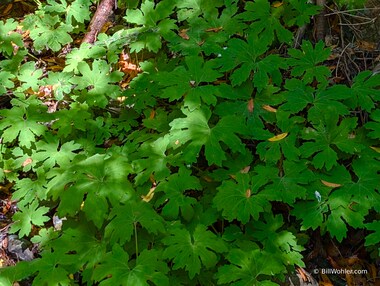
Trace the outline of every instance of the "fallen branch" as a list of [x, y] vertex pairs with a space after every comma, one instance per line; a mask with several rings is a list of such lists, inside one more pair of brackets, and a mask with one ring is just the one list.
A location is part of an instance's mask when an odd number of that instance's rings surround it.
[[105, 25], [113, 10], [115, 6], [115, 0], [102, 0], [98, 6], [96, 11], [89, 25], [88, 30], [84, 37], [82, 41], [82, 43], [89, 43], [93, 44], [96, 39], [97, 34], [101, 31], [102, 27]]
[[326, 4], [326, 0], [316, 0], [316, 5], [320, 6], [321, 8], [320, 14], [316, 17], [315, 33], [317, 41], [322, 40], [322, 42], [325, 38], [326, 24], [326, 20], [325, 16], [326, 12], [325, 6]]

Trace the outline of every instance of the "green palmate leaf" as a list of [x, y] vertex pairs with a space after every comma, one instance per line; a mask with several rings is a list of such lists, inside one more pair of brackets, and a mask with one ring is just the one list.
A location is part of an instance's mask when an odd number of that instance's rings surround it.
[[288, 117], [289, 114], [281, 111], [276, 112], [278, 122], [277, 123], [279, 127], [283, 132], [278, 132], [278, 134], [274, 136], [274, 134], [268, 135], [267, 140], [259, 143], [257, 147], [257, 152], [262, 160], [268, 162], [276, 162], [282, 158], [289, 160], [298, 161], [300, 154], [300, 150], [296, 147], [298, 144], [298, 136], [302, 125], [300, 124], [304, 123], [304, 119], [298, 116]]
[[313, 95], [314, 99], [312, 103], [312, 107], [308, 111], [308, 118], [311, 122], [315, 123], [319, 123], [323, 117], [326, 121], [338, 121], [340, 115], [348, 115], [349, 111], [348, 106], [339, 101], [350, 97], [350, 90], [347, 86], [341, 85], [334, 85], [334, 86], [324, 89], [319, 90]]
[[14, 233], [19, 231], [19, 236], [22, 237], [28, 235], [31, 231], [33, 225], [39, 226], [43, 226], [45, 222], [49, 221], [50, 219], [49, 217], [44, 215], [49, 211], [49, 207], [38, 207], [38, 203], [35, 199], [30, 205], [24, 206], [19, 206], [19, 211], [13, 215], [14, 224], [11, 225], [10, 232]]
[[49, 12], [52, 14], [61, 14], [65, 13], [65, 10], [67, 6], [67, 4], [66, 0], [57, 0], [60, 2], [56, 2], [55, 0], [47, 0], [47, 5], [42, 7], [43, 9], [43, 11]]
[[200, 273], [203, 264], [207, 269], [215, 266], [218, 261], [217, 253], [227, 252], [227, 248], [221, 239], [211, 232], [203, 225], [197, 225], [193, 233], [189, 233], [186, 229], [176, 228], [172, 228], [170, 231], [170, 235], [162, 240], [167, 247], [164, 251], [163, 255], [165, 258], [172, 259], [174, 264], [173, 268], [174, 270], [184, 268], [189, 274], [191, 280], [195, 275]]
[[170, 124], [171, 128], [169, 136], [170, 142], [169, 144], [175, 148], [185, 145], [186, 151], [182, 156], [183, 161], [191, 163], [194, 162], [202, 147], [205, 146], [205, 155], [209, 164], [215, 164], [221, 166], [222, 161], [226, 159], [225, 151], [221, 144], [222, 141], [231, 151], [236, 152], [245, 153], [245, 149], [240, 139], [236, 134], [242, 134], [246, 133], [246, 128], [243, 124], [240, 119], [235, 116], [227, 116], [222, 118], [214, 127], [210, 127], [208, 123], [211, 113], [209, 109], [196, 109], [191, 111], [184, 107], [182, 111], [187, 117], [173, 120]]
[[12, 74], [12, 73], [4, 71], [0, 71], [0, 94], [2, 94], [6, 93], [8, 87], [10, 89], [14, 87], [14, 83], [13, 83], [12, 79], [16, 77]]
[[13, 199], [18, 201], [17, 206], [24, 206], [33, 202], [36, 198], [38, 202], [46, 199], [47, 195], [46, 194], [46, 182], [45, 173], [40, 169], [37, 173], [37, 179], [33, 180], [29, 178], [25, 178], [18, 180], [13, 188], [16, 190], [13, 192], [12, 197]]
[[60, 3], [53, 0], [47, 0], [49, 5], [43, 6], [43, 10], [51, 13], [66, 14], [66, 22], [69, 26], [75, 24], [74, 19], [79, 23], [84, 23], [85, 20], [90, 20], [90, 12], [89, 7], [91, 2], [87, 0], [75, 0], [68, 5], [66, 0], [59, 0]]
[[241, 16], [245, 21], [254, 21], [250, 26], [250, 30], [261, 37], [259, 38], [270, 44], [275, 40], [275, 36], [281, 42], [289, 43], [292, 39], [292, 33], [283, 26], [281, 19], [285, 11], [283, 5], [279, 5], [278, 7], [272, 7], [268, 0], [257, 0], [253, 2], [247, 2], [245, 8], [246, 12], [242, 13]]
[[138, 112], [141, 112], [147, 109], [147, 107], [152, 107], [156, 105], [156, 95], [160, 93], [160, 88], [159, 83], [154, 80], [154, 76], [157, 72], [157, 64], [161, 64], [161, 62], [155, 63], [148, 61], [139, 64], [144, 72], [140, 74], [132, 80], [129, 86], [129, 88], [122, 93], [127, 97], [125, 103], [134, 107], [132, 108]]
[[[82, 272], [84, 282], [86, 277], [91, 274], [95, 265], [102, 261], [106, 253], [107, 244], [104, 240], [98, 239], [95, 227], [84, 217], [80, 215], [75, 219], [69, 219], [63, 223], [62, 231], [60, 233], [59, 237], [53, 240], [49, 241], [45, 247], [45, 249], [53, 249], [56, 256], [60, 257], [63, 261], [62, 262], [67, 269], [70, 269], [70, 273], [74, 273], [81, 270]], [[78, 225], [77, 220], [84, 222]], [[46, 252], [41, 253], [43, 259]]]
[[361, 212], [366, 212], [371, 209], [375, 209], [375, 211], [380, 212], [380, 195], [378, 187], [380, 179], [380, 176], [377, 171], [380, 167], [380, 163], [378, 161], [374, 160], [371, 161], [364, 158], [355, 160], [352, 164], [353, 171], [354, 171], [357, 178], [355, 181], [349, 181], [345, 183], [329, 197], [331, 198], [336, 199], [343, 197], [350, 198], [350, 202], [356, 205], [357, 204], [356, 208], [360, 208]]
[[330, 197], [328, 201], [329, 207], [331, 212], [327, 219], [325, 226], [322, 230], [328, 230], [331, 236], [336, 238], [340, 243], [346, 235], [348, 229], [347, 224], [355, 228], [360, 228], [364, 227], [364, 218], [368, 213], [368, 209], [360, 205], [357, 205], [350, 200], [349, 196], [345, 197], [341, 195], [337, 197], [334, 192]]
[[[313, 201], [304, 202], [300, 201], [295, 204], [294, 209], [292, 213], [302, 220], [302, 228], [304, 229], [321, 227], [323, 232], [327, 231], [334, 236], [340, 241], [346, 236], [347, 230], [347, 224], [353, 227], [363, 228], [363, 221], [369, 210], [374, 206], [375, 209], [379, 209], [379, 194], [375, 191], [377, 178], [369, 176], [375, 173], [374, 168], [379, 168], [379, 164], [372, 166], [368, 169], [359, 164], [359, 162], [355, 162], [353, 167], [359, 178], [357, 182], [353, 182], [350, 174], [344, 166], [338, 165], [322, 176], [322, 180], [318, 180], [319, 187], [316, 183], [310, 187], [309, 198]], [[308, 207], [309, 212], [305, 213], [305, 207]], [[313, 190], [317, 190], [313, 195]]]
[[301, 111], [307, 107], [310, 103], [314, 102], [314, 92], [315, 92], [313, 88], [307, 85], [302, 81], [294, 78], [286, 80], [285, 87], [287, 91], [284, 91], [283, 94], [286, 100], [284, 104], [279, 108], [282, 110], [291, 112], [291, 114], [295, 114]]
[[247, 231], [253, 238], [258, 240], [264, 246], [264, 250], [270, 253], [280, 261], [281, 261], [284, 266], [289, 266], [297, 265], [301, 267], [305, 265], [303, 261], [302, 262], [303, 256], [301, 253], [304, 249], [302, 246], [298, 244], [296, 237], [290, 232], [285, 230], [280, 230], [283, 225], [283, 219], [281, 215], [274, 216], [271, 214], [266, 213], [264, 216], [264, 220], [257, 221], [251, 224], [252, 229]]
[[15, 49], [13, 45], [18, 45], [16, 46], [21, 47], [23, 46], [22, 35], [18, 33], [15, 31], [18, 25], [19, 24], [13, 20], [15, 19], [8, 19], [5, 21], [0, 21], [0, 53], [4, 53], [8, 56], [12, 56], [12, 53], [17, 52]]
[[[324, 202], [318, 202], [317, 198], [313, 201], [300, 201], [295, 204], [291, 214], [295, 215], [298, 218], [302, 220], [301, 230], [306, 230], [310, 228], [314, 230], [323, 225], [324, 219], [324, 215], [328, 210], [328, 205]], [[307, 210], [307, 212], [304, 211]]]
[[321, 7], [305, 1], [293, 0], [289, 0], [289, 5], [284, 13], [284, 19], [287, 25], [290, 26], [296, 25], [300, 27], [305, 24], [310, 22], [312, 16], [316, 15], [320, 11]]
[[88, 104], [84, 103], [74, 102], [70, 104], [70, 109], [63, 109], [56, 112], [55, 113], [57, 120], [53, 123], [52, 127], [57, 133], [58, 137], [67, 137], [72, 134], [77, 132], [78, 130], [82, 131], [86, 131], [86, 128], [88, 125], [92, 115], [91, 115]]
[[19, 147], [16, 147], [12, 149], [12, 157], [14, 158], [13, 165], [14, 166], [20, 168], [18, 167], [23, 167], [24, 172], [25, 171], [29, 171], [31, 169], [32, 161], [29, 154], [24, 152], [24, 150], [23, 149]]
[[90, 20], [90, 12], [89, 7], [91, 3], [90, 1], [86, 0], [74, 0], [70, 5], [66, 6], [66, 20], [67, 24], [71, 25], [73, 23], [73, 19], [80, 23], [84, 23], [86, 21]]
[[276, 170], [268, 167], [267, 169], [258, 167], [256, 170], [260, 172], [258, 175], [253, 176], [250, 174], [244, 174], [238, 173], [235, 180], [227, 180], [218, 188], [218, 192], [213, 201], [217, 209], [222, 211], [224, 217], [230, 221], [236, 219], [245, 224], [249, 221], [252, 216], [256, 221], [259, 217], [259, 214], [270, 207], [268, 197], [260, 191], [261, 187], [269, 182], [271, 176]]
[[67, 264], [67, 258], [63, 254], [59, 255], [53, 252], [45, 252], [42, 259], [41, 258], [33, 261], [33, 268], [39, 272], [33, 280], [33, 285], [56, 285], [69, 286], [72, 282], [69, 276], [72, 273], [61, 265], [66, 262]]
[[40, 69], [36, 69], [35, 67], [36, 63], [34, 62], [27, 62], [20, 67], [18, 78], [19, 81], [23, 82], [22, 86], [21, 84], [22, 90], [26, 90], [30, 88], [35, 91], [39, 91], [38, 90], [41, 85], [41, 81], [40, 78], [42, 75], [43, 71]]
[[89, 105], [93, 105], [101, 107], [105, 107], [108, 102], [107, 97], [114, 98], [119, 95], [120, 90], [119, 86], [113, 83], [119, 82], [122, 77], [122, 73], [118, 71], [110, 72], [110, 68], [108, 64], [103, 60], [95, 60], [92, 64], [92, 69], [87, 63], [83, 62], [78, 64], [78, 69], [82, 76], [75, 76], [69, 81], [72, 83], [77, 85], [75, 89], [80, 90], [88, 89], [89, 90], [84, 92], [84, 99]]
[[230, 263], [220, 267], [217, 274], [218, 284], [225, 284], [233, 286], [246, 286], [250, 285], [259, 286], [274, 286], [279, 284], [267, 280], [269, 276], [273, 276], [279, 273], [283, 272], [283, 267], [280, 262], [273, 254], [256, 249], [249, 251], [244, 251], [240, 249], [232, 249], [227, 256], [227, 258]]
[[130, 240], [137, 225], [140, 225], [150, 233], [155, 234], [165, 232], [164, 221], [161, 216], [158, 215], [149, 204], [143, 201], [136, 202], [135, 200], [131, 200], [122, 205], [120, 205], [112, 209], [109, 218], [111, 221], [106, 227], [105, 232], [105, 236], [113, 243], [119, 242], [121, 245]]
[[320, 83], [321, 87], [327, 87], [327, 79], [331, 74], [330, 70], [325, 66], [319, 64], [323, 63], [329, 56], [332, 50], [328, 49], [324, 49], [324, 45], [321, 41], [316, 44], [314, 50], [312, 44], [308, 41], [303, 41], [302, 46], [301, 44], [302, 51], [294, 49], [289, 49], [288, 52], [291, 57], [288, 61], [289, 65], [293, 66], [291, 74], [292, 76], [301, 77], [305, 83], [311, 83], [315, 79]]
[[185, 194], [185, 191], [196, 190], [200, 190], [201, 186], [197, 177], [191, 176], [191, 171], [183, 168], [181, 168], [178, 173], [172, 175], [168, 177], [166, 181], [160, 182], [155, 191], [158, 196], [159, 192], [164, 192], [164, 194], [157, 202], [156, 205], [164, 205], [162, 211], [162, 215], [170, 219], [178, 219], [179, 212], [185, 219], [189, 220], [193, 217], [194, 213], [194, 206], [197, 202], [196, 199]]
[[28, 50], [24, 48], [20, 48], [17, 50], [17, 54], [12, 54], [11, 58], [9, 59], [4, 59], [1, 61], [0, 62], [0, 70], [10, 72], [13, 74], [17, 74], [19, 68], [24, 61], [25, 57], [28, 53]]
[[52, 16], [48, 14], [43, 13], [35, 19], [39, 19], [35, 23], [35, 27], [30, 30], [30, 36], [34, 42], [34, 46], [37, 50], [50, 49], [54, 51], [59, 51], [62, 46], [73, 41], [71, 37], [68, 33], [72, 31], [72, 26], [64, 24], [62, 24], [58, 15]]
[[[169, 162], [171, 162], [174, 157], [170, 155], [166, 155], [166, 151], [169, 143], [168, 137], [162, 137], [152, 142], [148, 141], [143, 143], [139, 149], [137, 153], [132, 155], [133, 162], [132, 165], [134, 169], [135, 173], [137, 173], [135, 180], [137, 184], [141, 184], [147, 181], [151, 175], [154, 175], [155, 179], [159, 181], [165, 178], [170, 175], [170, 171], [168, 167]], [[134, 156], [135, 154], [136, 158]]]
[[68, 73], [62, 72], [57, 73], [49, 71], [48, 73], [48, 77], [44, 79], [45, 85], [51, 85], [53, 90], [55, 99], [61, 101], [59, 100], [63, 100], [65, 95], [70, 93], [72, 89], [72, 84], [70, 84], [70, 80], [73, 76], [72, 73]]
[[308, 161], [291, 161], [285, 160], [283, 162], [282, 171], [277, 174], [273, 171], [273, 176], [271, 179], [272, 183], [265, 187], [265, 192], [267, 196], [270, 199], [274, 201], [280, 201], [285, 202], [291, 205], [294, 203], [297, 198], [303, 198], [306, 192], [308, 184], [315, 179], [314, 175], [308, 168]]
[[157, 79], [161, 86], [165, 86], [161, 97], [170, 99], [170, 101], [177, 100], [184, 97], [185, 106], [188, 106], [191, 111], [201, 105], [201, 100], [208, 105], [215, 105], [217, 101], [215, 96], [219, 91], [217, 87], [209, 84], [213, 82], [222, 75], [222, 74], [214, 69], [215, 63], [209, 60], [205, 62], [201, 57], [195, 56], [190, 56], [185, 58], [185, 62], [187, 67], [181, 66], [175, 69], [171, 72], [162, 72], [158, 74]]
[[371, 121], [365, 124], [365, 128], [371, 130], [367, 135], [368, 137], [376, 139], [380, 139], [380, 110], [378, 109], [374, 111], [373, 111], [370, 116], [373, 121]]
[[26, 261], [19, 261], [16, 266], [17, 267], [4, 267], [0, 268], [0, 285], [5, 286], [12, 286], [14, 285], [13, 281], [20, 281], [26, 278], [31, 276], [36, 270], [36, 269], [30, 262]]
[[[329, 205], [326, 203], [332, 191], [337, 191], [333, 188], [351, 183], [351, 176], [344, 166], [337, 165], [325, 174], [321, 175], [320, 179], [309, 185], [307, 196], [308, 200], [302, 201], [300, 200], [295, 203], [291, 213], [302, 221], [302, 230], [306, 230], [310, 228], [314, 230], [319, 227], [324, 227], [326, 218], [329, 212]], [[305, 209], [309, 210], [305, 213]]]
[[60, 234], [54, 227], [51, 227], [47, 228], [43, 228], [39, 231], [38, 235], [34, 235], [32, 239], [31, 237], [31, 242], [32, 242], [39, 245], [39, 249], [43, 250], [45, 246], [49, 244], [51, 240], [58, 238]]
[[314, 155], [312, 162], [314, 166], [320, 169], [324, 167], [329, 170], [335, 165], [337, 164], [338, 154], [335, 148], [337, 148], [341, 151], [350, 154], [358, 153], [363, 147], [355, 140], [355, 136], [351, 133], [357, 124], [357, 118], [346, 118], [341, 121], [339, 125], [334, 121], [327, 122], [326, 124], [321, 123], [314, 128], [309, 127], [304, 130], [303, 135], [303, 139], [314, 141], [304, 143], [300, 148], [303, 157], [307, 158], [308, 157]]
[[96, 266], [93, 276], [94, 281], [100, 282], [99, 285], [106, 286], [119, 285], [126, 286], [131, 285], [142, 286], [146, 286], [154, 284], [159, 286], [164, 285], [169, 285], [169, 278], [165, 275], [168, 271], [168, 267], [161, 259], [161, 252], [154, 250], [146, 250], [142, 251], [136, 260], [136, 264], [132, 267], [130, 262], [130, 258], [127, 252], [124, 251], [118, 244], [114, 244], [112, 252], [108, 253], [100, 264]]
[[81, 145], [76, 143], [72, 141], [60, 144], [58, 137], [46, 136], [45, 139], [46, 141], [41, 140], [36, 143], [36, 152], [33, 153], [32, 157], [34, 164], [42, 163], [45, 168], [50, 169], [57, 164], [61, 167], [69, 167], [69, 164], [76, 155], [75, 151], [81, 148]]
[[[73, 215], [77, 212], [82, 209], [89, 220], [93, 221], [96, 226], [100, 227], [108, 216], [109, 202], [113, 207], [130, 199], [132, 191], [131, 187], [126, 178], [131, 173], [131, 167], [126, 158], [118, 155], [107, 157], [104, 155], [97, 154], [73, 165], [72, 168], [68, 168], [61, 174], [52, 174], [56, 176], [49, 184], [49, 191], [55, 200], [59, 198], [60, 202], [58, 209], [58, 213], [62, 217], [68, 214]], [[70, 183], [70, 187], [66, 186]]]
[[174, 34], [172, 30], [177, 28], [175, 21], [168, 18], [173, 12], [175, 1], [173, 0], [167, 0], [161, 1], [155, 5], [154, 1], [146, 0], [141, 5], [140, 9], [128, 10], [125, 18], [127, 22], [143, 26], [135, 29], [138, 34], [138, 39], [130, 44], [131, 51], [139, 52], [146, 47], [149, 51], [157, 52], [161, 48], [162, 42], [161, 37], [166, 38]]
[[353, 84], [351, 90], [352, 95], [350, 99], [346, 103], [353, 109], [360, 107], [364, 110], [369, 112], [376, 106], [376, 102], [380, 101], [380, 89], [379, 91], [380, 83], [380, 74], [373, 75], [372, 71], [365, 71], [358, 74], [353, 80]]
[[83, 43], [79, 48], [75, 48], [67, 55], [66, 60], [66, 65], [63, 71], [64, 72], [70, 72], [75, 71], [73, 72], [78, 73], [78, 65], [86, 59], [97, 59], [105, 55], [106, 51], [107, 50], [103, 47], [98, 46], [89, 44], [90, 43]]
[[227, 159], [223, 163], [223, 168], [219, 168], [214, 171], [210, 174], [215, 180], [219, 181], [223, 181], [231, 178], [231, 174], [235, 174], [248, 167], [252, 164], [253, 160], [253, 155], [248, 152], [244, 154], [239, 153], [235, 154], [230, 154], [226, 153], [226, 155]]
[[36, 136], [42, 136], [47, 129], [46, 126], [41, 123], [50, 119], [42, 113], [45, 113], [47, 108], [41, 104], [41, 102], [33, 96], [26, 98], [16, 98], [11, 101], [14, 108], [0, 111], [0, 115], [3, 117], [0, 123], [0, 130], [2, 130], [2, 136], [3, 142], [11, 142], [17, 138], [20, 145], [29, 148], [34, 141]]
[[228, 45], [221, 53], [221, 55], [218, 61], [221, 67], [220, 71], [229, 71], [235, 69], [230, 78], [233, 86], [240, 85], [248, 79], [253, 71], [253, 80], [254, 86], [261, 90], [267, 86], [271, 76], [275, 83], [279, 84], [282, 78], [280, 69], [285, 69], [287, 66], [286, 62], [277, 55], [270, 55], [263, 58], [263, 54], [268, 50], [269, 41], [264, 40], [254, 33], [250, 33], [247, 38], [247, 41], [235, 38], [231, 39], [228, 43]]
[[223, 5], [223, 1], [221, 0], [217, 0], [212, 2], [205, 0], [185, 0], [177, 3], [177, 8], [179, 9], [178, 16], [178, 21], [191, 20], [195, 19], [199, 16], [203, 14], [204, 18], [208, 18], [208, 16], [214, 12], [217, 8], [222, 6]]
[[365, 224], [366, 229], [369, 230], [374, 231], [374, 233], [372, 233], [366, 236], [365, 246], [366, 244], [366, 246], [379, 244], [380, 242], [380, 221], [376, 221], [369, 223]]
[[[229, 38], [231, 34], [236, 34], [242, 31], [247, 26], [235, 16], [238, 10], [237, 1], [235, 0], [225, 0], [225, 8], [221, 7], [217, 10], [215, 6], [216, 2], [209, 3], [206, 1], [201, 1], [200, 6], [197, 7], [196, 1], [181, 1], [176, 7], [189, 4], [194, 4], [194, 9], [201, 8], [198, 12], [205, 13], [204, 17], [191, 17], [189, 20], [189, 24], [185, 29], [180, 29], [179, 34], [170, 40], [169, 46], [173, 51], [177, 51], [184, 55], [197, 55], [204, 51], [206, 55], [219, 54], [222, 48], [221, 47]], [[183, 8], [183, 10], [178, 11], [178, 16], [179, 18], [183, 11], [190, 11]], [[210, 5], [210, 10], [207, 6]]]

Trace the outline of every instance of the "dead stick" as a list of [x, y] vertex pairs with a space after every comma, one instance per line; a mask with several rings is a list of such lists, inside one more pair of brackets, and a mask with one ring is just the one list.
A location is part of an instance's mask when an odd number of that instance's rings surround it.
[[316, 0], [316, 5], [320, 6], [322, 8], [318, 16], [317, 14], [316, 21], [316, 40], [318, 41], [322, 40], [322, 42], [325, 38], [326, 22], [325, 13], [326, 15], [325, 3], [326, 5], [326, 0]]
[[106, 23], [108, 19], [111, 14], [115, 4], [115, 0], [102, 0], [98, 6], [96, 11], [89, 25], [89, 28], [82, 41], [82, 43], [94, 43], [95, 40], [97, 35], [101, 30], [102, 28]]

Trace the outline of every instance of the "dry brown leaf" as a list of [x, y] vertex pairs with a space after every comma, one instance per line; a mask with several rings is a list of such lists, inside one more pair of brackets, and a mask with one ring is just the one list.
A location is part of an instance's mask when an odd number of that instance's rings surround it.
[[240, 173], [245, 174], [249, 172], [250, 168], [250, 166], [248, 166], [244, 167], [241, 171], [240, 169]]
[[32, 158], [28, 157], [30, 158], [28, 158], [22, 163], [22, 167], [24, 167], [32, 163], [33, 162]]
[[252, 113], [254, 109], [254, 101], [252, 97], [249, 101], [248, 100], [247, 107], [248, 111]]
[[272, 5], [272, 7], [277, 8], [283, 5], [283, 2], [277, 1], [275, 1]]
[[230, 178], [236, 181], [236, 175], [229, 175]]
[[154, 197], [154, 192], [156, 188], [156, 185], [155, 185], [151, 188], [150, 189], [147, 195], [142, 195], [141, 197], [143, 201], [148, 202]]
[[377, 147], [371, 146], [369, 147], [378, 153], [380, 153], [380, 147]]
[[365, 41], [363, 40], [358, 40], [356, 43], [357, 47], [362, 50], [369, 51], [374, 51], [377, 47], [377, 43]]
[[246, 197], [249, 198], [250, 198], [251, 194], [251, 190], [249, 189], [247, 189], [246, 192]]
[[262, 108], [267, 111], [270, 112], [276, 113], [277, 111], [277, 109], [272, 107], [268, 105], [263, 105]]
[[287, 138], [288, 133], [286, 132], [284, 133], [282, 133], [268, 139], [268, 141], [273, 142], [279, 141], [285, 138], [286, 136]]
[[186, 40], [188, 40], [191, 38], [187, 35], [187, 31], [190, 29], [184, 29], [180, 30], [178, 35], [182, 38]]
[[351, 256], [345, 259], [346, 260], [346, 264], [350, 266], [354, 265], [355, 264], [361, 264], [361, 259], [359, 258], [355, 255], [353, 256]]
[[204, 176], [202, 177], [205, 181], [211, 183], [209, 182], [213, 182], [213, 179], [211, 177], [207, 176]]
[[322, 180], [320, 180], [322, 184], [328, 187], [334, 188], [342, 186], [341, 184], [333, 183]]
[[207, 29], [204, 31], [209, 32], [215, 32], [216, 33], [222, 30], [223, 28], [221, 25], [220, 27], [216, 27]]
[[149, 117], [150, 119], [154, 119], [156, 114], [155, 110], [153, 108], [152, 110]]

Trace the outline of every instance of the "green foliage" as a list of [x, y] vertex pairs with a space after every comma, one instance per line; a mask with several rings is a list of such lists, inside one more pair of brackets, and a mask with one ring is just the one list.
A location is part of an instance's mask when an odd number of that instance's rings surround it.
[[167, 0], [161, 1], [155, 5], [154, 1], [146, 0], [141, 5], [140, 9], [128, 10], [125, 19], [127, 22], [142, 26], [134, 28], [129, 32], [134, 33], [139, 33], [138, 39], [130, 44], [131, 51], [134, 51], [138, 52], [145, 48], [151, 51], [156, 52], [162, 47], [162, 38], [167, 39], [173, 32], [171, 31], [177, 28], [174, 20], [169, 18], [173, 11], [175, 0]]
[[359, 152], [361, 148], [357, 143], [354, 136], [349, 136], [357, 124], [357, 118], [346, 118], [341, 121], [339, 125], [335, 122], [331, 120], [326, 124], [320, 123], [315, 129], [310, 127], [305, 129], [303, 133], [303, 138], [306, 140], [311, 140], [315, 142], [306, 142], [299, 148], [303, 156], [307, 158], [313, 155], [312, 164], [317, 168], [321, 169], [325, 167], [327, 171], [337, 164], [338, 154], [333, 148], [334, 146], [339, 150], [351, 154]]
[[227, 258], [230, 263], [220, 267], [217, 274], [218, 284], [225, 284], [237, 286], [244, 285], [271, 286], [279, 285], [278, 284], [270, 281], [270, 276], [281, 271], [282, 267], [279, 261], [273, 257], [270, 253], [264, 252], [257, 249], [249, 251], [244, 251], [240, 249], [232, 249], [227, 256]]
[[2, 133], [3, 142], [13, 142], [17, 138], [20, 145], [30, 149], [31, 143], [35, 141], [35, 137], [43, 135], [47, 128], [41, 122], [50, 118], [43, 114], [47, 109], [34, 97], [26, 98], [22, 97], [13, 99], [12, 102], [14, 108], [7, 110], [1, 110], [0, 113], [4, 120], [0, 121], [0, 126]]
[[210, 165], [215, 164], [220, 166], [222, 165], [222, 161], [226, 159], [225, 154], [220, 142], [223, 142], [231, 151], [243, 153], [245, 152], [244, 147], [236, 133], [244, 133], [244, 125], [238, 125], [239, 121], [234, 117], [225, 117], [216, 123], [218, 124], [210, 128], [208, 122], [212, 113], [207, 109], [197, 109], [193, 111], [183, 108], [182, 111], [188, 117], [175, 119], [170, 124], [171, 128], [170, 132], [169, 143], [175, 149], [185, 144], [185, 150], [182, 156], [183, 160], [187, 163], [194, 163], [196, 160], [203, 145], [205, 148], [205, 156]]
[[263, 54], [268, 51], [268, 47], [271, 42], [272, 41], [261, 38], [256, 32], [251, 31], [247, 38], [247, 41], [239, 39], [232, 39], [228, 42], [228, 46], [221, 52], [220, 63], [221, 61], [221, 71], [228, 71], [238, 67], [232, 74], [230, 78], [232, 85], [240, 85], [250, 77], [251, 72], [254, 72], [253, 81], [254, 85], [260, 90], [267, 86], [269, 80], [269, 76], [272, 76], [276, 83], [281, 82], [281, 74], [279, 70], [287, 68], [287, 64], [277, 55], [269, 55], [263, 58]]
[[102, 262], [97, 266], [93, 277], [94, 281], [100, 282], [99, 285], [151, 285], [148, 281], [156, 285], [169, 285], [169, 278], [165, 275], [168, 271], [168, 267], [161, 259], [161, 253], [154, 250], [144, 250], [139, 256], [136, 261], [136, 265], [132, 268], [128, 262], [130, 261], [128, 253], [123, 250], [120, 245], [115, 244], [111, 252], [107, 253]]
[[[296, 266], [304, 266], [299, 235], [306, 231], [319, 229], [341, 242], [347, 235], [349, 228], [369, 230], [365, 245], [371, 250], [379, 246], [379, 214], [380, 149], [379, 76], [364, 70], [355, 77], [351, 86], [331, 83], [329, 69], [324, 64], [331, 52], [320, 42], [315, 44], [305, 40], [299, 49], [290, 48], [294, 30], [308, 22], [319, 11], [319, 7], [300, 0], [274, 1], [196, 0], [133, 1], [126, 5], [125, 26], [115, 33], [99, 34], [94, 44], [76, 45], [73, 39], [84, 32], [90, 18], [91, 0], [49, 0], [19, 22], [11, 19], [0, 22], [0, 94], [12, 94], [11, 108], [0, 110], [0, 179], [13, 184], [13, 199], [19, 202], [9, 231], [40, 245], [37, 259], [0, 269], [0, 284], [9, 285], [27, 278], [35, 285], [80, 285], [73, 277], [79, 276], [82, 284], [93, 285], [276, 285]], [[134, 75], [122, 72], [119, 55], [128, 51], [140, 68]], [[39, 60], [40, 52], [64, 59], [64, 66], [50, 67]], [[31, 43], [24, 47], [22, 32], [30, 31]], [[60, 229], [53, 220], [60, 218], [63, 222]], [[41, 95], [46, 88], [52, 93]], [[56, 104], [54, 109], [45, 105]]]
[[200, 273], [201, 267], [203, 264], [207, 269], [215, 266], [218, 260], [216, 253], [226, 252], [227, 248], [222, 241], [211, 232], [207, 230], [205, 226], [198, 224], [194, 231], [191, 233], [185, 229], [175, 228], [169, 230], [169, 236], [163, 239], [163, 243], [167, 246], [163, 254], [164, 259], [165, 258], [173, 259], [174, 264], [173, 269], [183, 268], [190, 273], [188, 274], [191, 280], [195, 275]]
[[301, 50], [293, 49], [289, 49], [288, 53], [291, 57], [288, 61], [291, 66], [293, 66], [292, 70], [291, 75], [297, 77], [301, 77], [306, 84], [311, 83], [314, 79], [324, 86], [328, 85], [327, 84], [327, 79], [331, 73], [327, 67], [319, 64], [326, 60], [330, 54], [330, 49], [324, 49], [324, 44], [320, 41], [315, 45], [315, 49], [310, 42], [303, 42], [301, 46]]
[[67, 44], [72, 42], [72, 38], [69, 33], [73, 30], [72, 26], [62, 23], [58, 15], [53, 16], [45, 13], [42, 13], [38, 15], [31, 15], [29, 21], [33, 23], [33, 28], [30, 32], [30, 36], [34, 41], [34, 46], [37, 50], [41, 50], [49, 48], [54, 51], [59, 51], [63, 45]]
[[11, 227], [11, 232], [14, 233], [19, 231], [19, 236], [22, 237], [31, 233], [32, 225], [39, 226], [43, 226], [45, 222], [49, 220], [49, 217], [44, 215], [49, 211], [49, 207], [38, 207], [38, 203], [36, 199], [31, 205], [26, 206], [22, 207], [20, 205], [20, 211], [14, 215], [14, 219], [15, 223]]
[[20, 34], [15, 31], [17, 27], [18, 23], [16, 22], [12, 19], [9, 19], [4, 22], [2, 20], [0, 23], [0, 53], [4, 53], [5, 55], [9, 56], [14, 52], [14, 48], [13, 45], [16, 45], [20, 47], [23, 46], [22, 38]]
[[250, 25], [253, 32], [259, 36], [265, 42], [272, 43], [276, 36], [279, 41], [284, 42], [290, 42], [292, 37], [292, 33], [284, 27], [281, 23], [280, 19], [285, 11], [283, 6], [273, 7], [268, 1], [264, 0], [258, 0], [254, 2], [247, 2], [245, 9], [246, 9], [246, 12], [242, 13], [243, 20], [252, 21], [254, 22]]

